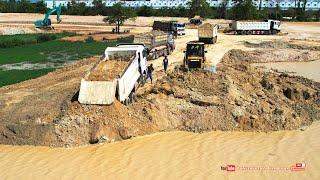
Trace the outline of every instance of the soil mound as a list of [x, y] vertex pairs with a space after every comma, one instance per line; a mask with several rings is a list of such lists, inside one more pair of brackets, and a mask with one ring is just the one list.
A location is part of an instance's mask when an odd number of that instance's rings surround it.
[[[162, 78], [145, 91], [140, 93], [138, 100], [128, 106], [115, 102], [109, 106], [83, 105], [78, 103], [76, 95], [77, 89], [73, 88], [60, 88], [71, 85], [58, 82], [54, 83], [48, 87], [38, 87], [40, 94], [29, 96], [29, 102], [21, 103], [16, 101], [11, 104], [5, 104], [7, 110], [17, 107], [25, 109], [30, 117], [26, 119], [21, 116], [9, 116], [12, 111], [1, 110], [0, 118], [2, 123], [0, 131], [0, 142], [10, 144], [24, 144], [62, 146], [76, 146], [91, 143], [110, 142], [161, 131], [182, 130], [196, 132], [200, 132], [216, 130], [263, 131], [288, 130], [299, 128], [320, 119], [320, 83], [303, 78], [275, 72], [266, 72], [250, 65], [252, 54], [239, 50], [231, 50], [224, 56], [223, 61], [217, 66], [217, 74], [200, 70], [185, 71], [183, 68], [177, 67]], [[46, 105], [47, 109], [54, 109], [54, 113], [48, 110], [43, 112], [51, 112], [49, 117], [46, 113], [37, 114], [40, 111], [30, 111], [30, 104], [34, 105], [33, 109], [40, 108], [43, 104], [37, 104], [35, 99], [43, 94], [43, 99], [49, 91], [52, 97], [57, 97], [59, 93], [59, 101]], [[70, 79], [64, 76], [65, 82], [75, 78], [69, 73]], [[73, 84], [79, 86], [79, 78]], [[75, 70], [70, 68], [70, 72]]]

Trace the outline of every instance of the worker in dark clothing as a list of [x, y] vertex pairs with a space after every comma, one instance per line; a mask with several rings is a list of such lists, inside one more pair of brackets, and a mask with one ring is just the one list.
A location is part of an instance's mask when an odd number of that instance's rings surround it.
[[154, 71], [153, 64], [150, 64], [147, 69], [147, 79], [151, 78], [150, 79], [152, 84], [152, 72]]
[[163, 60], [163, 65], [165, 73], [168, 67], [168, 62], [169, 64], [168, 59], [166, 55], [164, 59]]

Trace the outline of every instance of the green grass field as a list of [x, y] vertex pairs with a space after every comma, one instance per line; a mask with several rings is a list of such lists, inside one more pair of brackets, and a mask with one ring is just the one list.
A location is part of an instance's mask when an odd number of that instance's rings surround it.
[[43, 36], [49, 37], [53, 39], [60, 39], [64, 37], [77, 35], [74, 33], [65, 32], [63, 33], [51, 33], [43, 34], [45, 33], [32, 34], [28, 34], [10, 35], [4, 35], [0, 36], [0, 48], [10, 48], [23, 45], [32, 44], [41, 43], [41, 41], [44, 41]]
[[[37, 43], [23, 44], [9, 48], [0, 48], [0, 87], [6, 85], [12, 84], [44, 75], [51, 71], [55, 71], [55, 68], [49, 67], [45, 67], [42, 69], [36, 69], [32, 70], [28, 69], [8, 69], [6, 65], [22, 66], [15, 63], [23, 63], [34, 64], [34, 63], [46, 65], [46, 63], [51, 63], [63, 65], [63, 64], [79, 60], [97, 55], [102, 55], [105, 49], [109, 46], [114, 46], [118, 43], [123, 42], [131, 42], [131, 39], [122, 39], [122, 40], [110, 42], [75, 42], [59, 40], [52, 40], [45, 42]], [[16, 35], [15, 36], [22, 37], [26, 39], [30, 39], [34, 38], [34, 34], [29, 35]], [[0, 40], [8, 38], [0, 36]], [[14, 39], [14, 36], [9, 38]]]
[[0, 87], [3, 86], [20, 82], [26, 80], [41, 76], [47, 74], [47, 73], [56, 70], [52, 68], [46, 68], [48, 69], [32, 70], [16, 70], [0, 71]]

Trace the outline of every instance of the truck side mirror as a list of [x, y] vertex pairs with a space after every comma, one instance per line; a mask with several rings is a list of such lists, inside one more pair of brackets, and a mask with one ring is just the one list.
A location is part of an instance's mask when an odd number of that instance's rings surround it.
[[206, 53], [209, 51], [204, 51]]

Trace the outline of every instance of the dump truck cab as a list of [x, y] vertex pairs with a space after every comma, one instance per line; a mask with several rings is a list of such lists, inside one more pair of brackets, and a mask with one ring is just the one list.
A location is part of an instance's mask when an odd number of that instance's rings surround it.
[[195, 17], [190, 19], [190, 23], [196, 25], [201, 25], [202, 23], [202, 18], [199, 16], [195, 16]]
[[205, 53], [208, 51], [205, 51], [205, 44], [202, 42], [198, 42], [190, 41], [192, 42], [188, 42], [186, 46], [186, 50], [184, 51], [185, 55], [184, 60], [184, 66], [189, 69], [192, 68], [204, 68], [204, 66], [206, 62], [206, 57]]
[[280, 21], [278, 20], [267, 20], [264, 22], [269, 22], [270, 24], [270, 29], [272, 33], [272, 34], [276, 34], [276, 33], [280, 32], [281, 28], [280, 30]]

